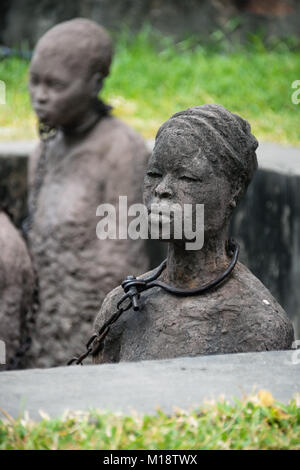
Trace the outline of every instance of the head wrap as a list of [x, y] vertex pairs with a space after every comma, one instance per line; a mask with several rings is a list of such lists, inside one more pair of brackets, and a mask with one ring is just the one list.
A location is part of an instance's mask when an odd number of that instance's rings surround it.
[[211, 162], [216, 172], [220, 175], [225, 175], [232, 186], [236, 186], [238, 182], [245, 185], [244, 190], [241, 195], [243, 195], [257, 168], [257, 163], [256, 150], [258, 146], [257, 140], [251, 133], [251, 128], [248, 122], [239, 116], [229, 111], [221, 105], [211, 104], [192, 107], [175, 114], [159, 128], [156, 138], [157, 143], [166, 133], [173, 136], [172, 141], [176, 140], [176, 135], [185, 140], [186, 146], [197, 152], [198, 148]]

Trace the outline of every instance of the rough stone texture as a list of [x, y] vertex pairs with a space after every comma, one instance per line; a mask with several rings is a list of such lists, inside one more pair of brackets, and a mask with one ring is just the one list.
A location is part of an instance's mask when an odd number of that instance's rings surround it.
[[300, 365], [293, 364], [292, 354], [299, 354], [295, 351], [279, 351], [275, 352], [266, 352], [182, 358], [159, 361], [143, 361], [136, 363], [107, 364], [99, 366], [65, 367], [43, 370], [31, 370], [16, 372], [4, 372], [0, 374], [0, 407], [15, 418], [26, 409], [32, 419], [42, 419], [39, 410], [46, 412], [52, 417], [57, 417], [68, 411], [96, 409], [117, 412], [129, 413], [135, 410], [140, 413], [155, 414], [158, 407], [166, 413], [172, 413], [175, 407], [187, 410], [201, 406], [205, 399], [217, 399], [223, 395], [228, 400], [265, 389], [271, 392], [276, 400], [287, 404], [299, 391]]
[[112, 51], [110, 39], [103, 29], [86, 20], [74, 20], [57, 26], [48, 32], [38, 43], [30, 68], [30, 92], [33, 106], [40, 120], [50, 126], [58, 128], [55, 137], [41, 144], [32, 160], [31, 177], [34, 181], [30, 194], [33, 222], [29, 235], [32, 253], [39, 280], [40, 304], [33, 344], [28, 362], [30, 366], [55, 366], [64, 364], [84, 347], [92, 328], [92, 321], [106, 293], [121, 282], [128, 272], [141, 273], [149, 267], [144, 241], [133, 242], [129, 240], [99, 240], [96, 235], [96, 227], [99, 220], [96, 216], [96, 209], [101, 204], [108, 203], [118, 208], [119, 195], [128, 197], [128, 205], [142, 201], [141, 185], [148, 155], [148, 151], [142, 138], [134, 131], [117, 119], [111, 116], [103, 103], [97, 101], [97, 95], [102, 86], [103, 78], [108, 74]]
[[6, 343], [6, 364], [13, 357], [20, 345], [20, 341], [27, 337], [28, 331], [26, 322], [28, 314], [32, 304], [33, 286], [33, 274], [31, 262], [26, 246], [22, 238], [5, 213], [0, 211], [0, 244], [1, 248], [0, 253], [0, 339]]
[[[159, 129], [144, 181], [144, 200], [149, 212], [149, 220], [154, 215], [154, 221], [159, 227], [161, 240], [164, 221], [172, 226], [169, 239], [167, 268], [158, 279], [178, 288], [189, 289], [203, 285], [218, 277], [229, 266], [230, 258], [226, 252], [226, 240], [228, 236], [228, 226], [234, 209], [243, 196], [257, 166], [256, 154], [257, 142], [251, 133], [249, 123], [218, 105], [206, 105], [187, 109], [174, 115]], [[246, 267], [239, 263], [224, 283], [202, 295], [178, 297], [157, 287], [142, 293], [140, 312], [135, 312], [131, 308], [113, 325], [104, 341], [102, 350], [93, 357], [95, 362], [112, 362], [170, 358], [180, 356], [285, 349], [290, 348], [294, 337], [292, 325], [286, 314], [270, 293]], [[168, 216], [159, 217], [152, 213], [154, 203], [163, 211], [176, 204], [183, 208], [183, 204], [191, 204], [195, 213], [196, 204], [204, 204], [205, 212], [203, 249], [187, 250], [185, 236], [180, 240], [174, 236], [174, 225]], [[115, 311], [117, 302], [122, 297], [122, 288], [118, 287], [107, 296], [95, 321], [95, 333]]]
[[187, 33], [199, 35], [204, 42], [214, 30], [222, 30], [229, 39], [240, 39], [248, 36], [249, 32], [264, 31], [269, 36], [278, 37], [295, 35], [299, 37], [299, 2], [286, 0], [269, 0], [265, 2], [258, 0], [158, 0], [92, 0], [65, 0], [63, 3], [57, 0], [11, 0], [8, 5], [7, 0], [2, 0], [0, 7], [0, 41], [10, 46], [27, 43], [32, 48], [39, 37], [55, 24], [79, 16], [86, 17], [98, 22], [108, 28], [117, 31], [125, 25], [132, 31], [139, 30], [146, 21], [164, 33], [173, 35], [180, 38], [185, 38]]

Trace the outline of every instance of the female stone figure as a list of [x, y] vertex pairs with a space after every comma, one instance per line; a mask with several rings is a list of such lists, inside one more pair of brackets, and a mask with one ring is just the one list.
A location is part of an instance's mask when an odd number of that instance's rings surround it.
[[[171, 228], [168, 243], [168, 256], [166, 266], [158, 278], [169, 286], [185, 290], [196, 288], [216, 279], [226, 270], [232, 261], [232, 252], [228, 252], [228, 228], [233, 211], [243, 197], [257, 167], [256, 149], [259, 144], [251, 133], [248, 122], [219, 105], [204, 105], [187, 109], [174, 115], [159, 129], [144, 181], [144, 201], [151, 219], [151, 211], [154, 204], [162, 208], [176, 204], [191, 204], [194, 209], [197, 204], [204, 204], [204, 246], [197, 250], [187, 250], [184, 237], [180, 240], [174, 238], [174, 220], [170, 219]], [[170, 358], [193, 355], [287, 349], [293, 342], [293, 328], [285, 312], [261, 282], [242, 263], [238, 262], [223, 282], [199, 295], [177, 296], [157, 286], [141, 293], [139, 311], [127, 310], [110, 329], [99, 352], [94, 353], [94, 363]], [[108, 294], [96, 319], [94, 326], [95, 332], [116, 311], [117, 303], [124, 293], [119, 286]], [[165, 221], [156, 217], [156, 222], [161, 226]]]
[[43, 367], [62, 365], [66, 363], [69, 349], [84, 342], [99, 303], [111, 289], [118, 285], [126, 274], [128, 267], [141, 274], [149, 267], [144, 239], [137, 242], [125, 239], [111, 239], [99, 240], [96, 235], [96, 228], [99, 221], [96, 215], [97, 207], [106, 202], [117, 208], [120, 195], [128, 197], [128, 205], [142, 201], [142, 180], [149, 154], [143, 139], [133, 130], [110, 113], [110, 108], [99, 99], [98, 95], [109, 72], [113, 53], [112, 41], [104, 28], [89, 20], [78, 18], [54, 26], [39, 41], [35, 49], [30, 67], [29, 90], [33, 107], [44, 129], [48, 130], [32, 160], [31, 173], [32, 184], [30, 194], [31, 219], [28, 232], [31, 252], [39, 283], [39, 297], [40, 303], [33, 342], [28, 361], [28, 366]]
[[29, 316], [33, 303], [34, 277], [30, 258], [25, 243], [5, 212], [1, 210], [0, 205], [0, 340], [5, 342], [6, 350], [6, 364], [3, 368], [22, 368], [23, 364], [21, 355], [16, 361], [15, 354], [25, 347], [31, 333], [28, 322]]

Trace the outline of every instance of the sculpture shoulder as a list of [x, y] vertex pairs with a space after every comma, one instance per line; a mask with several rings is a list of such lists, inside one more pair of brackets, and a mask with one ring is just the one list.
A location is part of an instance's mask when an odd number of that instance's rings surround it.
[[[142, 314], [138, 317], [130, 309], [118, 320], [105, 340], [105, 346], [101, 354], [96, 358], [94, 362], [114, 362], [120, 360], [125, 350], [119, 347], [129, 348], [144, 330], [148, 332], [145, 338], [152, 337], [154, 342], [161, 337], [159, 332], [164, 331], [172, 332], [171, 336], [180, 338], [182, 334], [190, 336], [192, 331], [196, 336], [196, 343], [201, 345], [203, 340], [207, 347], [198, 351], [225, 352], [238, 352], [287, 349], [291, 347], [294, 336], [292, 324], [284, 311], [263, 284], [242, 264], [238, 263], [232, 274], [225, 283], [217, 288], [199, 296], [177, 297], [157, 287], [143, 293]], [[107, 295], [95, 322], [96, 331], [104, 324], [117, 309], [117, 303], [123, 295], [123, 289], [119, 286]], [[140, 277], [144, 278], [154, 271], [150, 271]], [[148, 351], [147, 358], [153, 358], [152, 353]], [[182, 342], [183, 351], [185, 347]], [[160, 343], [159, 348], [163, 347]]]
[[282, 345], [287, 348], [291, 347], [294, 337], [294, 332], [292, 324], [285, 311], [262, 282], [245, 266], [241, 263], [238, 263], [235, 269], [229, 285], [229, 293], [231, 297], [231, 303], [236, 304], [237, 308], [240, 308], [241, 314], [241, 321], [249, 323], [249, 332], [254, 325], [257, 327], [251, 330], [258, 332], [263, 337], [270, 342], [270, 348], [276, 349], [276, 341], [279, 341], [278, 349], [282, 349]]
[[33, 283], [33, 274], [31, 262], [25, 243], [20, 234], [4, 212], [0, 212], [0, 243], [2, 248], [0, 255], [0, 263], [3, 267], [2, 272], [5, 271], [7, 281], [11, 280], [13, 284], [15, 276], [19, 277], [24, 275], [30, 284]]
[[[97, 332], [104, 322], [108, 320], [111, 315], [117, 310], [117, 304], [121, 298], [124, 294], [123, 288], [119, 285], [106, 295], [106, 296], [96, 317], [94, 324], [94, 330]], [[138, 279], [143, 279], [149, 276], [156, 270], [152, 270], [145, 273], [138, 277]]]
[[[15, 251], [14, 258], [22, 253], [27, 255], [27, 249], [24, 241], [16, 227], [12, 223], [9, 218], [4, 212], [0, 212], [0, 234], [1, 246], [5, 248], [1, 250], [1, 255], [4, 256], [8, 253], [9, 250]], [[13, 258], [11, 261], [15, 261]]]
[[285, 313], [282, 308], [272, 295], [265, 285], [242, 263], [238, 262], [234, 270], [232, 275], [233, 285], [235, 286], [234, 293], [235, 295], [239, 296], [241, 303], [245, 302], [244, 301], [255, 304], [262, 301], [263, 305], [271, 304], [273, 308], [280, 310]]
[[[120, 358], [120, 338], [122, 335], [124, 328], [124, 323], [121, 317], [113, 326], [109, 334], [106, 336], [103, 349], [93, 356], [93, 363], [119, 362]], [[95, 320], [93, 329], [96, 334], [103, 325], [117, 310], [117, 304], [124, 294], [122, 287], [118, 286], [105, 297], [99, 312]], [[143, 278], [154, 271], [150, 271], [138, 277]]]
[[32, 186], [34, 182], [36, 170], [37, 170], [38, 162], [40, 158], [43, 151], [44, 145], [43, 141], [40, 140], [30, 155], [29, 161], [28, 174], [29, 185]]
[[95, 165], [98, 167], [103, 165], [111, 170], [129, 166], [134, 166], [135, 172], [144, 174], [146, 164], [150, 153], [144, 140], [137, 132], [121, 121], [113, 116], [109, 116], [101, 119], [94, 127], [91, 131], [84, 135], [66, 139], [63, 133], [59, 130], [54, 137], [45, 143], [41, 141], [32, 156], [30, 164], [31, 168], [30, 173], [33, 179], [39, 159], [44, 148], [46, 152], [47, 164], [53, 168], [57, 168], [59, 172], [64, 172], [63, 168], [73, 165], [74, 167], [85, 168], [88, 173], [89, 169], [92, 177], [95, 173]]
[[100, 140], [107, 150], [116, 148], [123, 152], [128, 150], [134, 153], [138, 153], [140, 157], [143, 156], [148, 156], [150, 152], [142, 136], [137, 132], [125, 123], [117, 118], [112, 116], [101, 119], [95, 127], [91, 134], [91, 139], [97, 142]]

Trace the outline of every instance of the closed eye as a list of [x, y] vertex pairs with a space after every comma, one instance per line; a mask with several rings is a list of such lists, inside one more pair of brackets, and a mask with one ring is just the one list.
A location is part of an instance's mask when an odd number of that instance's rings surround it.
[[49, 80], [49, 86], [55, 89], [59, 90], [63, 90], [66, 86], [66, 84], [58, 80]]
[[178, 178], [181, 180], [191, 182], [200, 182], [200, 179], [199, 179], [185, 175], [183, 175]]
[[35, 75], [31, 75], [30, 78], [30, 85], [38, 85], [39, 81], [39, 77]]
[[160, 173], [153, 171], [147, 171], [147, 175], [151, 177], [158, 178], [162, 176]]

